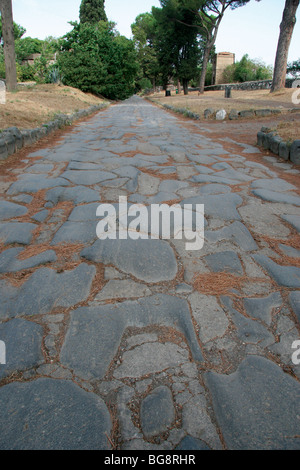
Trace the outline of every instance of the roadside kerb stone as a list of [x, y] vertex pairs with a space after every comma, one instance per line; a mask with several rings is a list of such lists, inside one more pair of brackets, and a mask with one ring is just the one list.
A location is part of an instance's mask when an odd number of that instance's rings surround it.
[[271, 151], [271, 152], [287, 161], [289, 160], [296, 165], [300, 165], [300, 140], [296, 140], [291, 143], [287, 142], [284, 142], [282, 138], [274, 133], [269, 131], [269, 129], [262, 128], [257, 134], [257, 145]]

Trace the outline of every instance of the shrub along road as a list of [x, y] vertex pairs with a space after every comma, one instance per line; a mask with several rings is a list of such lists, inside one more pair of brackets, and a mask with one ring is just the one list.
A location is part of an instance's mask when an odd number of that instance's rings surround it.
[[[300, 449], [300, 367], [297, 363], [300, 356], [292, 346], [300, 337], [300, 276], [299, 257], [300, 201], [299, 188], [290, 180], [300, 173], [289, 162], [279, 167], [262, 154], [257, 160], [258, 149], [227, 139], [218, 142], [197, 122], [189, 123], [133, 96], [65, 132], [55, 144], [28, 154], [13, 170], [4, 172], [1, 178], [0, 223], [1, 252], [0, 259], [0, 339], [6, 345], [6, 365], [0, 365], [0, 449], [90, 449], [159, 450], [190, 449]], [[201, 251], [186, 251], [185, 240], [98, 240], [96, 210], [100, 203], [118, 204], [120, 195], [128, 197], [129, 203], [156, 204], [205, 204], [205, 243]]]

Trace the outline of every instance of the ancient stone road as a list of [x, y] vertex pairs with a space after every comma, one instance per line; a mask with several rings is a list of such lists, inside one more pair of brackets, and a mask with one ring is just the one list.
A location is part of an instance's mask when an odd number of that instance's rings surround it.
[[[177, 118], [139, 98], [134, 97], [77, 125], [55, 145], [29, 154], [20, 168], [11, 171], [11, 179], [1, 178], [0, 221], [1, 254], [0, 259], [0, 340], [6, 345], [6, 365], [0, 365], [0, 449], [123, 449], [127, 450], [230, 449], [300, 449], [300, 365], [294, 364], [292, 344], [300, 339], [300, 269], [299, 264], [300, 192], [286, 177], [298, 172], [287, 163], [280, 169], [269, 165], [262, 154], [260, 164], [250, 156], [259, 151], [245, 144], [234, 154], [212, 140], [199, 123], [191, 123], [189, 128]], [[127, 196], [130, 203], [205, 204], [205, 242], [202, 251], [186, 251], [184, 240], [98, 240], [96, 209], [101, 202], [118, 203], [120, 196]]]

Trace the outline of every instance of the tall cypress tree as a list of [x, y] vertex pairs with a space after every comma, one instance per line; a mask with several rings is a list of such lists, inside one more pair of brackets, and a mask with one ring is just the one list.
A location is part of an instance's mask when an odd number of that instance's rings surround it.
[[80, 23], [88, 23], [92, 24], [101, 21], [107, 21], [107, 17], [105, 12], [105, 8], [104, 6], [105, 0], [82, 0], [80, 7]]

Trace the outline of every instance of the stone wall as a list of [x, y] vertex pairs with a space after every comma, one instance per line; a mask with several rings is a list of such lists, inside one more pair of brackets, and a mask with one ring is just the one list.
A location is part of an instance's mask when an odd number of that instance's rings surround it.
[[259, 81], [256, 81], [240, 83], [228, 84], [221, 84], [205, 87], [205, 91], [216, 91], [223, 90], [227, 87], [234, 90], [251, 90], [266, 89], [270, 89], [272, 84], [272, 80], [263, 80]]
[[[218, 91], [223, 90], [227, 87], [233, 90], [252, 90], [267, 89], [271, 89], [272, 84], [272, 80], [261, 80], [259, 81], [254, 81], [239, 83], [225, 84], [221, 84], [209, 86], [205, 87], [205, 91]], [[296, 79], [287, 79], [286, 82], [286, 88], [292, 88], [292, 85], [295, 80]]]

